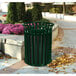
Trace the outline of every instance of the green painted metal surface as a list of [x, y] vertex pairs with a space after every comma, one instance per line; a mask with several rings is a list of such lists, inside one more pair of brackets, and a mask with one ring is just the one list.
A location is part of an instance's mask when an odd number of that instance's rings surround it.
[[51, 50], [52, 46], [52, 28], [54, 24], [53, 23], [43, 22], [27, 22], [29, 23], [25, 23], [23, 24], [24, 28], [24, 36], [25, 50], [25, 60], [24, 58], [25, 63], [26, 63], [33, 66], [44, 66], [51, 62], [52, 58], [51, 60], [51, 52], [52, 48]]

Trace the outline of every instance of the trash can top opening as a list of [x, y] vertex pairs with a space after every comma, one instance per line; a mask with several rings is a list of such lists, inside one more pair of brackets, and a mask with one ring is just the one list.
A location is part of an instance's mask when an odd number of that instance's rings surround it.
[[23, 25], [25, 28], [26, 29], [41, 29], [39, 30], [46, 29], [51, 29], [52, 28], [54, 24], [53, 23], [43, 22], [26, 22], [28, 23], [24, 23]]

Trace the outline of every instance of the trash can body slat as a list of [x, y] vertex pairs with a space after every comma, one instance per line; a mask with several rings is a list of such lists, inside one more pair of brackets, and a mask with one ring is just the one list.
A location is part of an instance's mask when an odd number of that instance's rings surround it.
[[42, 38], [39, 34], [39, 57], [38, 55], [39, 59], [38, 62], [39, 60], [39, 65], [42, 64], [42, 59], [41, 61], [42, 57]]
[[[25, 62], [28, 62], [28, 53], [27, 52], [29, 51], [25, 51], [25, 55], [26, 59], [25, 57]], [[25, 42], [25, 47], [27, 47], [27, 35], [25, 31], [25, 37], [26, 35], [25, 39], [25, 41], [24, 44]], [[28, 48], [25, 48], [25, 50], [28, 50]]]
[[30, 37], [32, 38], [31, 41], [32, 39], [31, 44], [31, 64], [35, 63], [34, 62], [34, 36]]
[[34, 49], [35, 47], [34, 53], [35, 63], [37, 66], [37, 56], [38, 58], [37, 53], [37, 35], [35, 35], [35, 42]]

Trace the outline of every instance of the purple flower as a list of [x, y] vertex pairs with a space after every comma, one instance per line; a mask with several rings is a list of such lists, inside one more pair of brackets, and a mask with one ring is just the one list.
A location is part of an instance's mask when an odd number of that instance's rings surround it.
[[0, 24], [0, 32], [4, 31], [2, 30], [8, 25], [4, 24]]
[[16, 35], [20, 34], [24, 34], [24, 28], [22, 24], [8, 24], [8, 26], [3, 29], [2, 34], [16, 34]]

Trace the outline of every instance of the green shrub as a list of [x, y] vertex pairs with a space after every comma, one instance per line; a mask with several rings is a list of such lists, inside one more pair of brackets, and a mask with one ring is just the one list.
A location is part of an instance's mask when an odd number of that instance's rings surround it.
[[66, 14], [71, 13], [73, 12], [72, 7], [73, 6], [66, 6]]
[[50, 9], [49, 12], [54, 13], [61, 13], [61, 9], [60, 8], [56, 8], [54, 7]]
[[27, 9], [26, 16], [26, 22], [32, 22], [32, 10], [30, 8], [28, 11]]
[[16, 6], [16, 2], [10, 2], [8, 6], [8, 10], [6, 22], [9, 23], [15, 24], [13, 23], [17, 22], [17, 11]]
[[24, 2], [16, 2], [17, 13], [18, 21], [19, 22], [25, 22], [25, 14], [26, 16], [25, 10], [25, 6]]
[[42, 19], [42, 14], [41, 11], [42, 13], [40, 5], [38, 3], [34, 3], [32, 11], [32, 17], [33, 21], [37, 21]]
[[38, 21], [43, 22], [48, 22], [50, 21], [44, 18]]

